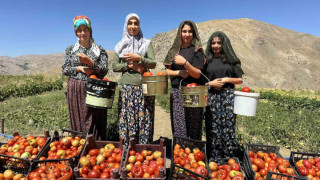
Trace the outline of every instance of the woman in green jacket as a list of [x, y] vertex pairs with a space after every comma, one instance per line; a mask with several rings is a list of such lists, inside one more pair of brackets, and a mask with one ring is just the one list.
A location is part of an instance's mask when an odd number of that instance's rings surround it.
[[119, 112], [119, 132], [120, 136], [124, 137], [127, 145], [130, 138], [133, 137], [136, 139], [136, 143], [144, 144], [149, 143], [153, 140], [154, 112], [155, 98], [154, 96], [144, 96], [141, 83], [141, 75], [149, 69], [155, 68], [156, 64], [155, 56], [151, 41], [144, 38], [140, 26], [140, 19], [137, 14], [131, 13], [126, 17], [122, 39], [115, 47], [116, 54], [113, 60], [113, 72], [122, 72], [122, 76], [120, 81], [121, 87], [120, 87], [118, 108]]

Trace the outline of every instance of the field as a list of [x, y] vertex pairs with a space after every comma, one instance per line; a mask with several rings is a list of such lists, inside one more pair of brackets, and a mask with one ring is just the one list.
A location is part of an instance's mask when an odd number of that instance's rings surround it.
[[[237, 116], [237, 133], [239, 142], [246, 143], [259, 143], [282, 146], [292, 150], [315, 152], [320, 152], [320, 143], [319, 139], [320, 125], [320, 92], [306, 91], [288, 91], [265, 89], [259, 89], [261, 96], [259, 100], [258, 108], [256, 117]], [[36, 84], [39, 90], [29, 94], [24, 94], [17, 90], [11, 90], [21, 94], [13, 94], [0, 101], [0, 119], [5, 119], [4, 134], [11, 134], [16, 131], [23, 135], [31, 134], [42, 134], [45, 129], [48, 129], [51, 134], [53, 130], [57, 130], [69, 127], [68, 112], [65, 96], [65, 84], [61, 83], [67, 80], [63, 77], [46, 77], [40, 76], [0, 76], [5, 82], [0, 85], [0, 94], [6, 92], [9, 86], [12, 89], [21, 89], [29, 84]], [[113, 109], [108, 111], [108, 139], [112, 140], [117, 138], [117, 102], [118, 94], [116, 93], [114, 102]], [[164, 96], [156, 96], [157, 103], [169, 113], [169, 95]]]

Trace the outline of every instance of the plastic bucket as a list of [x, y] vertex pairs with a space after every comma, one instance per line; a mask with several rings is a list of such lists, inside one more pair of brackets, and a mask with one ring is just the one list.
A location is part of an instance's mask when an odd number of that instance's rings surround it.
[[203, 107], [207, 106], [208, 98], [208, 86], [203, 86], [189, 87], [181, 86], [181, 90], [183, 102], [183, 106], [186, 107]]
[[249, 93], [245, 92], [235, 91], [234, 94], [235, 95], [234, 100], [234, 113], [237, 114], [247, 116], [255, 116], [258, 102], [258, 97], [261, 95], [258, 93]]
[[86, 90], [87, 90], [86, 95], [86, 104], [91, 107], [103, 109], [112, 108], [112, 106], [114, 98], [115, 91], [117, 84], [118, 83], [114, 82], [100, 80], [88, 78]]
[[142, 86], [144, 95], [147, 96], [164, 95], [168, 93], [168, 76], [166, 75], [159, 75], [157, 76], [142, 76]]

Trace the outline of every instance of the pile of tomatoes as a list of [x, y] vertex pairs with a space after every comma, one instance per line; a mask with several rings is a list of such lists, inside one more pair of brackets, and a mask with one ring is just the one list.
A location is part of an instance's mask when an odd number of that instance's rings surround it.
[[118, 148], [116, 148], [114, 144], [110, 143], [107, 143], [103, 148], [97, 149], [90, 149], [87, 155], [81, 157], [79, 161], [81, 168], [79, 168], [81, 178], [98, 178], [107, 179], [112, 177], [112, 173], [114, 169], [118, 169], [120, 172], [120, 164], [122, 157], [122, 149]]
[[32, 159], [36, 158], [38, 153], [42, 149], [45, 144], [47, 140], [45, 137], [36, 137], [32, 135], [29, 135], [25, 137], [22, 137], [18, 135], [11, 140], [6, 144], [1, 145], [0, 150], [0, 154], [3, 154], [11, 156], [19, 157], [27, 159]]
[[[151, 72], [144, 72], [143, 76], [153, 76], [153, 73]], [[165, 75], [165, 73], [161, 71], [159, 72], [155, 75], [160, 76]]]
[[51, 165], [42, 166], [34, 170], [27, 175], [26, 180], [32, 180], [51, 179], [60, 179], [67, 176], [70, 176], [71, 179], [72, 171], [71, 167], [63, 164], [53, 164]]
[[14, 179], [15, 180], [19, 180], [23, 178], [24, 178], [23, 174], [17, 174], [13, 171], [9, 169], [8, 169], [3, 172], [5, 173], [0, 173], [0, 179], [3, 180], [3, 179], [10, 180]]
[[316, 180], [320, 180], [320, 157], [316, 157], [314, 158], [304, 159], [298, 160], [300, 161], [295, 162], [295, 165], [302, 176], [306, 176], [309, 178], [307, 179]]
[[137, 152], [133, 150], [129, 150], [129, 156], [127, 160], [126, 169], [128, 173], [127, 176], [130, 178], [158, 178], [159, 176], [159, 169], [163, 167], [164, 167], [164, 160], [162, 157], [162, 152], [158, 151], [151, 152], [153, 151], [149, 150], [142, 150], [141, 152]]
[[186, 87], [195, 87], [199, 86], [195, 83], [189, 83], [191, 84], [187, 84]]
[[266, 179], [266, 176], [268, 172], [269, 171], [277, 173], [280, 173], [292, 176], [296, 176], [293, 168], [291, 168], [289, 161], [281, 157], [279, 157], [274, 153], [264, 153], [263, 151], [259, 151], [256, 153], [250, 150], [249, 152], [249, 156], [252, 168], [255, 173], [255, 178], [258, 180]]
[[240, 172], [241, 168], [240, 164], [237, 163], [235, 159], [232, 158], [228, 159], [227, 163], [218, 165], [217, 163], [212, 161], [212, 162], [209, 163], [209, 168], [211, 171], [210, 176], [211, 180], [221, 179], [222, 180], [224, 179], [229, 180], [244, 180], [244, 178], [242, 173], [241, 170]]
[[80, 137], [81, 136], [75, 136], [74, 138], [70, 136], [67, 136], [62, 138], [60, 139], [62, 140], [58, 141], [51, 142], [48, 148], [50, 148], [50, 149], [47, 154], [47, 158], [45, 154], [43, 154], [41, 155], [40, 160], [51, 159], [68, 159], [79, 154], [84, 145], [86, 141], [85, 139]]
[[[202, 152], [201, 152], [199, 148], [193, 148], [192, 150], [188, 147], [182, 148], [179, 144], [175, 144], [174, 149], [174, 156], [173, 158], [174, 164], [178, 165], [195, 173], [201, 175], [205, 177], [207, 177], [208, 174], [205, 163], [205, 154]], [[188, 173], [185, 174], [193, 178], [195, 178], [196, 177], [192, 174]], [[174, 169], [178, 172], [181, 172], [181, 169], [179, 168]]]
[[[91, 74], [90, 76], [89, 74], [89, 78], [99, 80], [101, 80], [101, 79], [96, 76], [95, 74]], [[112, 82], [111, 80], [106, 77], [105, 76], [102, 80], [105, 81]]]

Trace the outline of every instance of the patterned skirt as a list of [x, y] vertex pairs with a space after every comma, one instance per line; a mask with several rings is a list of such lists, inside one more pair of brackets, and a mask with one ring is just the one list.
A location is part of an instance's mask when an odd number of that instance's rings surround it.
[[154, 125], [154, 116], [155, 100], [155, 96], [143, 96], [143, 91], [141, 86], [129, 85], [121, 85], [119, 96], [118, 111], [119, 109], [119, 132], [120, 136], [124, 137], [127, 146], [131, 137], [135, 138], [136, 143], [144, 144], [151, 143], [153, 139]]
[[172, 132], [173, 136], [195, 139], [197, 140], [201, 140], [202, 134], [202, 126], [203, 112], [203, 108], [183, 107], [183, 101], [182, 97], [181, 92], [180, 90], [176, 88], [172, 88], [171, 90], [170, 99], [170, 110], [171, 122]]
[[70, 77], [67, 82], [67, 100], [69, 113], [70, 125], [70, 129], [75, 131], [86, 132], [93, 134], [96, 140], [106, 140], [107, 116], [107, 109], [100, 109], [88, 107], [85, 102], [86, 96], [86, 88], [87, 82], [85, 81], [77, 80]]
[[234, 98], [234, 89], [223, 89], [218, 93], [209, 93], [208, 105], [206, 108], [205, 116], [206, 130], [207, 146], [207, 150], [208, 158], [226, 158], [233, 157], [237, 150], [237, 145], [235, 131], [236, 120], [236, 116], [233, 112]]

